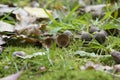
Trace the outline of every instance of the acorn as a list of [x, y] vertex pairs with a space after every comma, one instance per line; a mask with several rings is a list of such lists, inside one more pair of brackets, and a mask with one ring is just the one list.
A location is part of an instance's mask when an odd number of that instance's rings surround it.
[[91, 33], [91, 34], [98, 31], [100, 30], [96, 27], [92, 26], [91, 26], [89, 28], [89, 33]]
[[105, 30], [108, 35], [117, 36], [119, 33], [119, 29], [113, 28], [111, 29], [107, 29]]
[[114, 50], [110, 52], [110, 53], [112, 57], [115, 61], [115, 62], [120, 63], [120, 52]]
[[56, 39], [56, 42], [59, 47], [67, 47], [69, 45], [70, 41], [70, 37], [69, 36], [65, 34], [60, 34], [62, 35], [58, 35]]
[[54, 38], [50, 37], [48, 37], [44, 39], [43, 44], [44, 47], [51, 48], [53, 46], [54, 42]]
[[94, 36], [95, 39], [101, 44], [105, 42], [106, 38], [107, 35], [106, 35], [105, 31], [99, 31], [101, 32], [96, 32], [96, 34]]
[[86, 44], [90, 42], [92, 39], [92, 37], [90, 33], [83, 31], [82, 30], [81, 36], [81, 40], [86, 42], [83, 42]]

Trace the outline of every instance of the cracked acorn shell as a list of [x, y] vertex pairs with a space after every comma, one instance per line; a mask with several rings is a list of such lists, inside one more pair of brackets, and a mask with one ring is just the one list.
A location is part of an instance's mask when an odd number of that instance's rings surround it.
[[105, 42], [106, 38], [106, 33], [103, 31], [99, 31], [101, 32], [96, 32], [96, 34], [94, 36], [95, 39], [101, 44]]
[[54, 42], [54, 38], [50, 37], [47, 37], [43, 42], [43, 46], [49, 48], [51, 48], [53, 46]]
[[70, 41], [70, 37], [65, 34], [60, 34], [62, 35], [58, 35], [56, 39], [56, 42], [59, 47], [67, 47], [69, 45]]
[[83, 43], [87, 43], [86, 44], [90, 42], [92, 39], [92, 37], [90, 33], [83, 31], [81, 34], [81, 40], [86, 42]]

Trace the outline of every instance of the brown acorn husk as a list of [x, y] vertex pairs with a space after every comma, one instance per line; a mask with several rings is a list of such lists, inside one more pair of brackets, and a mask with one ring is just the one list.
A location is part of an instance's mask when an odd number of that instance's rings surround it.
[[51, 48], [53, 46], [54, 42], [54, 38], [52, 37], [48, 37], [44, 39], [43, 44], [44, 47]]
[[70, 37], [69, 36], [65, 34], [60, 34], [62, 35], [58, 35], [56, 39], [56, 42], [59, 47], [67, 47], [69, 45], [70, 41]]

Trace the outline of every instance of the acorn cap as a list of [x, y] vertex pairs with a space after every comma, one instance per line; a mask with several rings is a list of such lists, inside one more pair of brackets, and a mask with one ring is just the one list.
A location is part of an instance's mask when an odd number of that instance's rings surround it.
[[70, 40], [69, 36], [68, 36], [64, 34], [60, 34], [62, 35], [58, 35], [56, 39], [56, 42], [59, 47], [67, 47], [69, 45], [70, 41]]
[[92, 40], [92, 37], [90, 33], [83, 31], [81, 34], [81, 39], [83, 42], [84, 40], [86, 44], [87, 43]]
[[54, 39], [52, 37], [48, 37], [44, 39], [43, 44], [44, 47], [51, 48], [52, 47], [54, 43]]
[[96, 32], [96, 35], [95, 33], [94, 37], [100, 44], [104, 43], [106, 39], [106, 35], [104, 31], [99, 31], [101, 32]]

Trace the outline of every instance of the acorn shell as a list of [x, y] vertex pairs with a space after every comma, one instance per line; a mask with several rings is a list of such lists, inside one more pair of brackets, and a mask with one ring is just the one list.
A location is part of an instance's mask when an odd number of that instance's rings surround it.
[[43, 44], [44, 47], [51, 48], [53, 46], [54, 42], [54, 38], [50, 37], [48, 37], [44, 39]]
[[67, 47], [69, 45], [70, 41], [70, 37], [64, 34], [60, 34], [62, 35], [58, 35], [56, 39], [56, 42], [59, 47]]

